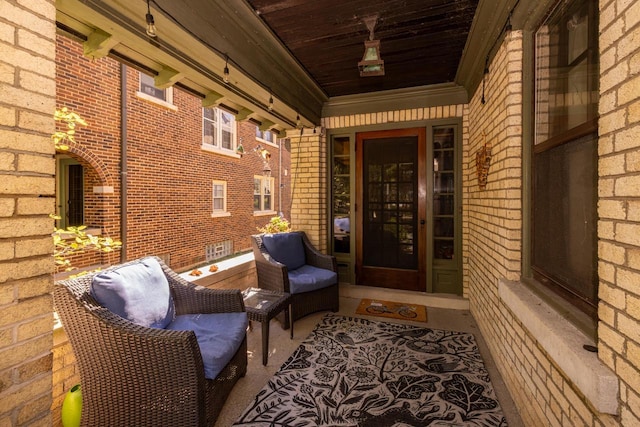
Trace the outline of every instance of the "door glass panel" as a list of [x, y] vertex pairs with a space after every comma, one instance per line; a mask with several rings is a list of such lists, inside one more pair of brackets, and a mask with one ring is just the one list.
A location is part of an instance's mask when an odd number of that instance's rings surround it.
[[335, 137], [333, 141], [332, 172], [332, 195], [333, 239], [333, 249], [334, 253], [350, 253], [350, 158], [350, 141], [348, 137]]
[[433, 141], [433, 225], [434, 259], [453, 259], [454, 253], [454, 191], [455, 187], [454, 164], [454, 129], [450, 127], [434, 128]]
[[417, 269], [417, 243], [414, 238], [417, 224], [414, 212], [417, 208], [417, 137], [402, 137], [391, 140], [379, 139], [364, 140], [363, 165], [364, 169], [363, 196], [363, 262], [365, 266], [410, 269]]
[[66, 213], [67, 217], [66, 226], [75, 226], [82, 225], [84, 220], [84, 194], [83, 167], [78, 164], [70, 164], [68, 167], [68, 181], [67, 196], [68, 196]]

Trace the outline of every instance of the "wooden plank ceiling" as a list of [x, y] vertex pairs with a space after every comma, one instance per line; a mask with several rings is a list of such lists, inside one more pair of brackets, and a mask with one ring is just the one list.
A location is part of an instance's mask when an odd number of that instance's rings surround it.
[[[246, 0], [271, 30], [282, 42], [325, 92], [329, 97], [452, 82], [455, 78], [458, 67], [478, 4], [477, 0]], [[364, 53], [364, 41], [369, 38], [369, 31], [362, 18], [378, 15], [374, 33], [375, 39], [381, 40], [381, 56], [385, 63], [385, 76], [360, 77], [357, 65]]]

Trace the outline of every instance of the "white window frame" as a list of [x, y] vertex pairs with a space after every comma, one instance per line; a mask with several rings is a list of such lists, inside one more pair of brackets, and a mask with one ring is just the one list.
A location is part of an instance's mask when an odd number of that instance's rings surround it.
[[[254, 175], [253, 198], [254, 201], [256, 196], [260, 196], [260, 204], [259, 209], [254, 209], [254, 215], [257, 216], [267, 215], [271, 215], [275, 214], [274, 206], [275, 196], [274, 192], [275, 184], [275, 180], [273, 177], [269, 177], [258, 175]], [[269, 189], [270, 193], [270, 201], [271, 205], [265, 210], [265, 198], [266, 192], [264, 191], [266, 187], [264, 182], [268, 182]], [[256, 181], [260, 181], [259, 188], [259, 192], [256, 192]]]
[[[276, 147], [277, 147], [277, 135], [274, 131], [270, 130], [265, 131], [261, 131], [259, 127], [257, 125], [256, 127], [256, 140], [270, 145]], [[271, 136], [272, 139], [268, 139], [264, 138], [265, 134], [267, 134]]]
[[[227, 181], [213, 180], [212, 183], [212, 217], [224, 217], [232, 215], [227, 210]], [[216, 191], [217, 187], [222, 187], [222, 201], [223, 209], [215, 209], [215, 203], [216, 199], [220, 199], [220, 197], [216, 195]]]
[[[154, 81], [153, 76], [140, 72], [139, 75], [139, 85], [137, 93], [136, 91], [136, 96], [141, 99], [151, 102], [158, 105], [175, 111], [177, 108], [173, 103], [173, 87], [169, 87], [161, 90], [165, 97], [163, 98], [158, 97], [151, 93], [146, 93], [150, 91], [145, 91], [144, 86], [151, 86], [148, 84]], [[147, 79], [147, 82], [142, 81]]]
[[[242, 157], [236, 152], [237, 144], [237, 123], [233, 114], [217, 107], [202, 107], [202, 143], [201, 147], [203, 150], [231, 157], [238, 158]], [[221, 146], [223, 131], [228, 131], [231, 135], [231, 148], [226, 148]], [[205, 132], [207, 125], [213, 126], [215, 134], [211, 142], [207, 141], [206, 138]], [[222, 117], [225, 113], [231, 119], [229, 125], [222, 125]], [[214, 114], [214, 119], [210, 119], [204, 116], [207, 109], [213, 110]]]

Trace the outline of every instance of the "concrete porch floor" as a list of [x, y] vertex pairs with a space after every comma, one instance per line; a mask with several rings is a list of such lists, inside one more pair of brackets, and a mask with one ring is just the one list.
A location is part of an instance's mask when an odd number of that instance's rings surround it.
[[[461, 298], [449, 296], [435, 296], [374, 288], [366, 288], [341, 285], [340, 311], [336, 314], [354, 317], [365, 317], [373, 320], [386, 321], [381, 317], [355, 315], [355, 311], [360, 301], [361, 293], [368, 298], [375, 298], [398, 302], [411, 302], [427, 306], [427, 323], [404, 321], [390, 319], [391, 322], [410, 323], [435, 329], [452, 330], [471, 333], [475, 336], [482, 357], [490, 375], [493, 386], [509, 426], [520, 427], [524, 425], [500, 375], [476, 324], [468, 309], [468, 302]], [[270, 328], [269, 357], [267, 366], [262, 366], [262, 348], [260, 323], [254, 322], [253, 329], [247, 333], [248, 347], [248, 362], [247, 375], [239, 380], [229, 397], [217, 422], [214, 427], [230, 427], [259, 391], [299, 345], [311, 332], [315, 326], [327, 312], [317, 312], [295, 322], [293, 340], [289, 339], [289, 332], [282, 329], [280, 324], [275, 319], [271, 321]], [[406, 297], [411, 294], [411, 299]]]

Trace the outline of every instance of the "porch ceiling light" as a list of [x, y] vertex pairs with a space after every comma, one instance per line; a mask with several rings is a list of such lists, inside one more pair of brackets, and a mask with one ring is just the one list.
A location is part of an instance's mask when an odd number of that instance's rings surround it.
[[384, 66], [384, 62], [381, 58], [380, 51], [380, 40], [374, 40], [374, 29], [378, 19], [377, 15], [362, 19], [369, 31], [369, 40], [364, 41], [365, 47], [365, 51], [362, 60], [358, 62], [358, 66], [361, 77], [372, 76], [383, 76], [385, 73]]
[[225, 66], [223, 70], [223, 79], [226, 84], [230, 83], [229, 74], [228, 59], [228, 55], [225, 55]]
[[150, 0], [147, 0], [148, 12], [147, 10], [146, 19], [146, 34], [150, 37], [154, 38], [157, 37], [156, 29], [155, 25], [154, 18], [150, 11]]

